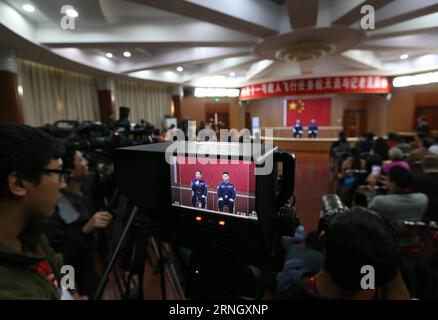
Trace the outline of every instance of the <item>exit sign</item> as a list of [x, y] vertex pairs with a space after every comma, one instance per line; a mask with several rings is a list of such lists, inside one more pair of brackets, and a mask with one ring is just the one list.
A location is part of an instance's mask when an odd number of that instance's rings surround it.
[[221, 98], [217, 97], [212, 100], [217, 103], [220, 102], [221, 102]]

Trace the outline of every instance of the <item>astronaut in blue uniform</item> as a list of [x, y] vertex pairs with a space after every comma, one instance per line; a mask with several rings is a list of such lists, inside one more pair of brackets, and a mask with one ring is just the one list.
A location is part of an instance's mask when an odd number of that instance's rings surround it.
[[293, 132], [294, 138], [302, 138], [303, 132], [303, 127], [300, 120], [297, 119], [295, 124], [293, 128]]
[[228, 210], [230, 214], [234, 212], [234, 207], [236, 196], [236, 190], [234, 184], [230, 183], [229, 180], [229, 173], [224, 171], [222, 176], [223, 182], [220, 183], [217, 188], [218, 203], [219, 211], [223, 212], [224, 206], [224, 205], [228, 206]]
[[317, 138], [318, 132], [318, 125], [316, 123], [315, 119], [311, 119], [311, 122], [308, 127], [308, 137], [311, 138]]
[[192, 180], [191, 188], [192, 190], [192, 205], [193, 207], [197, 207], [197, 203], [201, 204], [202, 208], [205, 208], [206, 204], [206, 200], [208, 192], [208, 187], [206, 181], [202, 179], [202, 174], [198, 169], [195, 174], [196, 178]]

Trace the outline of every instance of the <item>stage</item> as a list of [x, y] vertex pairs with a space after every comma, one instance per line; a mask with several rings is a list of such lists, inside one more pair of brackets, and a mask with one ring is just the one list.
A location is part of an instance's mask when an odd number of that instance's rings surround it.
[[[328, 153], [333, 142], [337, 141], [337, 138], [303, 138], [299, 139], [295, 138], [269, 137], [269, 139], [273, 139], [273, 144], [277, 146], [282, 150], [286, 150], [292, 152], [326, 152]], [[354, 147], [358, 140], [358, 138], [348, 138], [348, 140], [350, 147]], [[261, 137], [262, 141], [267, 139], [267, 137]]]

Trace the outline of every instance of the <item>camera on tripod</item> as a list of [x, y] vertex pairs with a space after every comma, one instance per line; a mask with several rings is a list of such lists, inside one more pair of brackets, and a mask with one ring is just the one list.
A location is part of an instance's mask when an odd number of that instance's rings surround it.
[[[293, 154], [282, 152], [272, 145], [259, 144], [259, 150], [251, 143], [205, 142], [174, 141], [162, 143], [124, 148], [115, 151], [115, 174], [120, 193], [126, 196], [139, 210], [140, 214], [147, 215], [158, 227], [156, 236], [161, 240], [176, 246], [192, 249], [196, 254], [192, 255], [195, 265], [191, 264], [194, 274], [211, 279], [210, 273], [213, 268], [222, 274], [232, 273], [238, 269], [230, 266], [244, 265], [253, 266], [270, 272], [282, 270], [284, 262], [284, 252], [280, 242], [281, 235], [293, 236], [296, 228], [300, 223], [294, 207], [287, 203], [294, 193], [295, 167], [295, 158]], [[279, 184], [279, 164], [281, 164], [282, 178]], [[271, 171], [266, 169], [271, 161]]]

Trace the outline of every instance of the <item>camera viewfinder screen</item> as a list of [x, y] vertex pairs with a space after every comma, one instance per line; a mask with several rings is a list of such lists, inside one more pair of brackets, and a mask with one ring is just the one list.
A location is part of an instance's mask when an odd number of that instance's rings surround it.
[[210, 163], [206, 164], [195, 157], [174, 157], [170, 167], [171, 173], [171, 183], [172, 205], [205, 212], [205, 211], [257, 220], [255, 196], [255, 167], [254, 162], [240, 160], [228, 161], [222, 163], [218, 160], [215, 164]]

